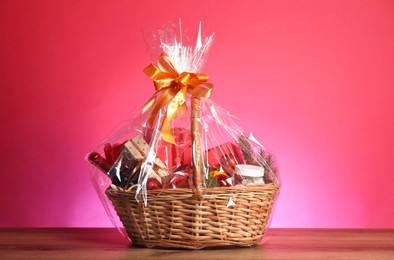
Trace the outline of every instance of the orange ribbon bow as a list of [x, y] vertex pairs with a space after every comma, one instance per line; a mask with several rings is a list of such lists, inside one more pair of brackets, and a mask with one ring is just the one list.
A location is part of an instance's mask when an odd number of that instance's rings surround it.
[[169, 102], [167, 107], [166, 114], [162, 122], [160, 132], [163, 140], [167, 142], [175, 144], [175, 139], [171, 129], [170, 122], [177, 114], [182, 115], [186, 110], [186, 92], [195, 97], [210, 97], [213, 90], [213, 84], [209, 83], [207, 75], [187, 72], [178, 73], [173, 63], [170, 59], [167, 54], [163, 52], [158, 59], [158, 67], [152, 64], [148, 65], [144, 70], [144, 73], [148, 76], [153, 79], [156, 92], [145, 104], [142, 112], [144, 113], [148, 110], [153, 107], [151, 114], [148, 120], [149, 124], [152, 126], [156, 118], [159, 111]]

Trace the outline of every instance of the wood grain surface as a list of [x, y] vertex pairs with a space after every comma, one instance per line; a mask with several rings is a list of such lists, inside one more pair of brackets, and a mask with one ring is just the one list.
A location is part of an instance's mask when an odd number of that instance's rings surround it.
[[223, 248], [204, 250], [183, 250], [134, 248], [131, 243], [119, 234], [116, 229], [108, 228], [46, 228], [6, 229], [2, 228], [0, 232], [0, 259], [188, 259], [198, 259], [202, 260], [209, 259], [237, 259], [241, 260], [250, 259], [386, 259], [394, 259], [394, 229], [270, 229], [267, 233], [266, 237], [260, 245], [249, 248]]

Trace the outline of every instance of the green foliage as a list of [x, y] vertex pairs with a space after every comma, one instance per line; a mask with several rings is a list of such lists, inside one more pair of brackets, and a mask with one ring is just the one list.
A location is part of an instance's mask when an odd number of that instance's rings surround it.
[[218, 178], [215, 178], [213, 174], [210, 173], [205, 179], [205, 186], [206, 188], [210, 188], [219, 187], [220, 185], [217, 179]]

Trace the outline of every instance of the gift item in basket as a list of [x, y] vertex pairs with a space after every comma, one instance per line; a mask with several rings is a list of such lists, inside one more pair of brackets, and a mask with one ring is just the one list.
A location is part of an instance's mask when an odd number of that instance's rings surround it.
[[[150, 150], [150, 147], [146, 142], [142, 136], [135, 136], [129, 141], [125, 143], [125, 147], [135, 161], [145, 161], [146, 158]], [[170, 174], [168, 169], [161, 160], [157, 157], [156, 157], [153, 164], [151, 176], [155, 178], [161, 183], [162, 178]]]
[[119, 144], [115, 144], [111, 145], [110, 143], [106, 143], [104, 147], [104, 153], [107, 161], [108, 161], [113, 165], [118, 158], [123, 148], [124, 143]]
[[[99, 153], [92, 153], [89, 160], [99, 168], [94, 168], [94, 173], [101, 171], [107, 173], [114, 185], [108, 186], [107, 182], [101, 182], [99, 195], [108, 197], [133, 244], [146, 247], [169, 247], [193, 249], [228, 246], [251, 246], [260, 242], [268, 228], [273, 208], [280, 186], [276, 164], [274, 160], [250, 130], [243, 128], [231, 114], [210, 100], [213, 88], [206, 75], [198, 73], [205, 60], [205, 55], [214, 35], [203, 35], [201, 24], [195, 39], [195, 43], [191, 44], [193, 37], [183, 37], [178, 24], [171, 23], [167, 26], [152, 33], [148, 42], [157, 41], [150, 45], [154, 51], [161, 51], [156, 65], [151, 64], [143, 70], [154, 82], [155, 92], [143, 107], [142, 113], [136, 116], [106, 140], [128, 140], [124, 143], [111, 145], [106, 142], [95, 151], [103, 149], [105, 158]], [[242, 164], [259, 171], [252, 173], [238, 169]]]
[[108, 173], [110, 169], [112, 166], [113, 165], [109, 162], [98, 153], [96, 152], [91, 152], [88, 156], [88, 160], [99, 169], [104, 173]]
[[205, 181], [205, 186], [206, 188], [221, 187], [228, 187], [233, 186], [234, 181], [233, 181], [231, 177], [225, 173], [220, 171], [214, 171], [211, 171]]
[[[121, 144], [113, 145], [106, 143], [104, 147], [105, 158], [96, 152], [92, 152], [88, 157], [89, 161], [109, 176], [113, 184], [122, 188], [127, 188], [134, 184], [138, 183], [138, 180], [140, 168], [145, 161], [150, 149], [150, 148], [142, 136], [135, 136], [130, 140]], [[159, 182], [161, 187], [162, 178], [170, 174], [168, 169], [161, 160], [157, 157], [154, 161], [150, 177], [155, 179]]]
[[163, 179], [163, 188], [170, 188], [174, 189], [181, 188], [186, 188], [190, 189], [191, 187], [191, 177], [188, 173], [180, 172], [176, 172], [172, 174]]
[[160, 182], [155, 178], [149, 178], [147, 182], [147, 190], [149, 190], [162, 189], [163, 187], [162, 183]]
[[235, 166], [235, 173], [241, 177], [242, 179], [242, 184], [246, 186], [247, 185], [260, 184], [264, 184], [264, 168], [259, 166], [254, 165], [240, 164]]
[[212, 148], [207, 151], [208, 157], [208, 164], [213, 167], [217, 168], [221, 166], [225, 172], [231, 176], [234, 175], [235, 165], [244, 163], [241, 151], [238, 146], [233, 143], [228, 142], [219, 146]]
[[173, 129], [173, 132], [175, 140], [175, 144], [170, 143], [166, 142], [162, 142], [158, 148], [157, 155], [168, 167], [169, 169], [176, 168], [180, 166], [187, 166], [192, 164], [192, 141], [191, 134], [190, 130], [183, 128], [179, 127]]
[[98, 153], [96, 152], [91, 152], [88, 157], [88, 160], [99, 169], [104, 173], [108, 175], [114, 185], [121, 187], [127, 186], [126, 185], [127, 181], [131, 171], [130, 169], [134, 168], [132, 165], [121, 162], [121, 166], [115, 166], [116, 164], [115, 162], [111, 162], [110, 159], [105, 158]]

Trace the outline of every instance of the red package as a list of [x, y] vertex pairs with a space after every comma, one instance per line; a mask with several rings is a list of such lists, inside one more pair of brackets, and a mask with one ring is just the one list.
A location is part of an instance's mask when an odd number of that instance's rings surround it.
[[163, 187], [168, 189], [185, 188], [190, 188], [191, 186], [191, 175], [181, 172], [177, 172], [165, 177], [163, 181]]
[[[212, 148], [207, 151], [208, 155], [208, 162], [210, 166], [217, 168], [221, 165], [225, 168], [229, 163], [230, 165], [235, 167], [236, 164], [243, 164], [244, 160], [240, 148], [236, 145], [234, 143], [228, 142], [216, 147]], [[224, 169], [228, 174], [232, 175], [232, 172], [228, 170]]]
[[110, 143], [106, 143], [104, 147], [104, 151], [106, 159], [107, 160], [113, 165], [119, 156], [123, 148], [124, 142], [120, 144], [115, 144], [111, 145]]
[[175, 139], [176, 145], [166, 142], [162, 142], [157, 152], [158, 157], [170, 168], [177, 167], [184, 165], [191, 165], [192, 159], [192, 141], [191, 134], [190, 130], [183, 128], [174, 128], [173, 132]]

